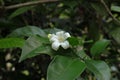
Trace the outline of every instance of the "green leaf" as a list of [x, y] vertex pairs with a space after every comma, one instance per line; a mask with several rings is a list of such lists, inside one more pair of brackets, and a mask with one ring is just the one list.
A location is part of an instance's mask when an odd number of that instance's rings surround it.
[[91, 60], [87, 60], [85, 61], [88, 69], [89, 70], [94, 73], [95, 77], [96, 75], [97, 80], [110, 80], [111, 74], [110, 75], [110, 70], [107, 64], [103, 61], [97, 61]]
[[[13, 30], [15, 28], [15, 26], [17, 26], [15, 23], [12, 22], [4, 19], [0, 19], [0, 29], [5, 28], [5, 29], [9, 29], [9, 27], [10, 27], [11, 30]], [[9, 27], [8, 27], [9, 26]]]
[[111, 8], [112, 11], [120, 12], [120, 6], [118, 6], [112, 5]]
[[94, 56], [101, 54], [106, 48], [109, 44], [111, 42], [109, 40], [104, 39], [100, 40], [96, 42], [95, 41], [95, 45], [94, 43], [90, 50], [91, 54]]
[[64, 2], [63, 0], [64, 5], [70, 7], [71, 9], [75, 9], [73, 8], [79, 4], [77, 3], [81, 3], [83, 1], [79, 0], [77, 2], [75, 1], [71, 1], [68, 3], [69, 2], [65, 0]]
[[117, 28], [111, 30], [110, 33], [110, 35], [114, 38], [116, 42], [120, 45], [120, 28], [119, 27], [115, 27]]
[[26, 7], [22, 7], [14, 11], [9, 17], [9, 19], [11, 19], [19, 15], [20, 15], [33, 8], [33, 6], [24, 6]]
[[63, 30], [55, 28], [50, 28], [43, 30], [48, 34], [55, 33], [60, 31], [64, 31]]
[[71, 38], [68, 38], [69, 43], [73, 46], [79, 45], [79, 40], [78, 39], [74, 37], [69, 37]]
[[31, 36], [33, 37], [30, 37], [27, 39], [25, 44], [22, 49], [22, 53], [19, 61], [20, 62], [28, 58], [33, 57], [40, 54], [50, 54], [51, 50], [52, 49], [48, 46], [47, 45], [49, 42], [49, 40], [45, 38], [36, 36]]
[[13, 36], [18, 37], [22, 37], [26, 36], [29, 37], [27, 36], [39, 35], [43, 37], [47, 36], [46, 35], [46, 33], [41, 29], [35, 26], [27, 26], [25, 27], [19, 28], [15, 30], [10, 34], [9, 33], [8, 37]]
[[107, 12], [103, 5], [100, 3], [91, 3], [91, 6], [95, 9], [97, 13], [103, 16], [106, 16], [107, 14]]
[[47, 80], [74, 80], [83, 72], [86, 67], [84, 63], [78, 59], [72, 59], [67, 57], [61, 56], [56, 56], [50, 64], [48, 68], [47, 76]]
[[0, 48], [7, 48], [18, 47], [22, 47], [23, 46], [25, 41], [23, 39], [17, 38], [3, 38], [5, 39], [0, 39]]

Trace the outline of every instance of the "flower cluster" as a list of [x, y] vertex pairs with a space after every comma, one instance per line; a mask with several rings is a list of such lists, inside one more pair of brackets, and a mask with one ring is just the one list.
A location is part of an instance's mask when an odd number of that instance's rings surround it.
[[64, 48], [64, 49], [68, 49], [70, 46], [69, 41], [68, 43], [67, 38], [71, 37], [69, 33], [68, 32], [60, 31], [61, 32], [56, 32], [56, 34], [48, 34], [48, 39], [49, 37], [50, 42], [52, 42], [52, 48], [57, 51], [58, 50], [60, 46]]

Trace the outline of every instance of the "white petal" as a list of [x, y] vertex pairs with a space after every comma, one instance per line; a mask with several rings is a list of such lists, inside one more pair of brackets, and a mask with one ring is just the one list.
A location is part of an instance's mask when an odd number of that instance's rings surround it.
[[69, 48], [69, 46], [70, 46], [68, 41], [63, 41], [65, 42], [61, 43], [61, 46], [65, 49]]
[[55, 37], [52, 37], [50, 40], [50, 42], [54, 42], [59, 40]]
[[58, 36], [63, 36], [64, 35], [64, 31], [60, 31], [55, 34]]
[[52, 43], [52, 48], [57, 51], [60, 45], [60, 43], [56, 41]]
[[69, 33], [67, 31], [64, 35], [65, 39], [68, 39], [66, 38], [71, 37]]
[[50, 39], [51, 42], [58, 41], [57, 36], [55, 34], [51, 34]]
[[51, 34], [51, 38], [53, 37], [57, 37], [56, 36], [55, 34]]

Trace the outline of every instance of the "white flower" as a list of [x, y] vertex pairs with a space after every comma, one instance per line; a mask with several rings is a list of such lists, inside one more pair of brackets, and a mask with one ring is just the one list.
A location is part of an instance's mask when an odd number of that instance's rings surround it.
[[71, 37], [69, 33], [68, 32], [60, 31], [61, 32], [56, 32], [56, 34], [48, 34], [48, 38], [50, 39], [50, 42], [52, 42], [52, 48], [57, 51], [58, 50], [60, 46], [64, 48], [65, 49], [69, 48], [70, 46], [69, 41], [68, 43], [67, 38]]

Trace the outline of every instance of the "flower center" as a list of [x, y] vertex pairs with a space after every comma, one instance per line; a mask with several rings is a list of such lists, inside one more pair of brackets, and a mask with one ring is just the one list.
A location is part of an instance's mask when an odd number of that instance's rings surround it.
[[64, 42], [65, 40], [66, 39], [62, 36], [61, 36], [59, 37], [58, 38], [59, 42]]

